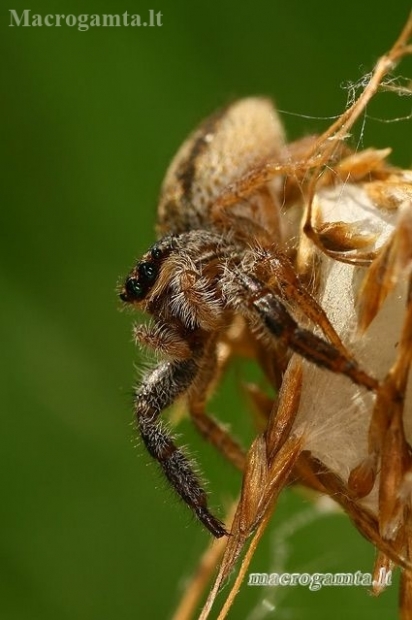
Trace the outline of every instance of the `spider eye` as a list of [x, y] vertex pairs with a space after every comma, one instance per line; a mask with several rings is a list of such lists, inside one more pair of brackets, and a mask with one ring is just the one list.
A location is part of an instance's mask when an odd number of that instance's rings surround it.
[[143, 299], [148, 292], [158, 275], [158, 266], [152, 262], [147, 261], [145, 262], [138, 263], [137, 268], [137, 274], [128, 277], [124, 286], [124, 292], [120, 293], [120, 297], [122, 301], [129, 302], [137, 301]]
[[162, 256], [162, 250], [160, 250], [160, 248], [156, 246], [154, 246], [151, 251], [151, 255], [154, 260], [159, 260]]
[[144, 262], [139, 265], [139, 274], [143, 279], [149, 281], [147, 282], [152, 282], [156, 277], [158, 272], [157, 268], [153, 263], [149, 262]]
[[140, 299], [144, 294], [144, 289], [141, 283], [135, 278], [128, 278], [125, 283], [125, 287], [127, 295], [127, 299], [124, 299], [124, 296], [121, 298], [125, 301], [136, 299]]

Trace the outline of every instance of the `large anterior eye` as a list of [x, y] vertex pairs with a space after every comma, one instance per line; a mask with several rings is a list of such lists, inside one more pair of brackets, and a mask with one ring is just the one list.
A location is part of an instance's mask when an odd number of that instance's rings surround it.
[[143, 280], [145, 280], [149, 282], [154, 282], [152, 281], [156, 278], [158, 271], [158, 270], [155, 264], [151, 262], [144, 262], [139, 265], [138, 271], [139, 269], [139, 274]]
[[129, 277], [125, 283], [125, 292], [120, 294], [121, 299], [126, 302], [131, 302], [143, 299], [154, 282], [158, 274], [158, 266], [152, 262], [149, 261], [145, 262], [141, 262], [137, 267], [138, 275]]
[[140, 299], [144, 296], [145, 290], [141, 283], [135, 278], [128, 278], [125, 284], [126, 296], [120, 295], [124, 301], [130, 301]]

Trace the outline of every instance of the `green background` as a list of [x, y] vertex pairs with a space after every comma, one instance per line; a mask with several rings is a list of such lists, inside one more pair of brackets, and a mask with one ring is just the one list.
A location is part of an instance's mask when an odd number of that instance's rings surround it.
[[[409, 12], [410, 2], [279, 2], [274, 0], [206, 2], [161, 1], [159, 5], [131, 2], [42, 2], [31, 5], [22, 1], [1, 7], [2, 143], [1, 260], [1, 395], [0, 620], [121, 620], [169, 617], [208, 537], [170, 491], [136, 439], [131, 423], [132, 387], [140, 360], [129, 335], [134, 317], [119, 311], [114, 286], [152, 241], [158, 189], [169, 160], [188, 132], [206, 115], [228, 101], [243, 95], [260, 94], [274, 97], [282, 110], [324, 118], [343, 110], [348, 95], [341, 83], [358, 80], [396, 37]], [[374, 552], [342, 515], [315, 517], [308, 499], [293, 492], [284, 495], [271, 532], [266, 537], [253, 566], [255, 571], [340, 571], [371, 570]], [[279, 618], [346, 618], [349, 611], [359, 618], [387, 618], [395, 615], [397, 593], [394, 586], [376, 601], [363, 588], [334, 588], [312, 593], [302, 587], [269, 593]], [[8, 8], [42, 13], [144, 13], [151, 8], [164, 14], [162, 28], [95, 28], [83, 33], [74, 28], [9, 28]], [[183, 422], [180, 441], [191, 445], [210, 484], [212, 503], [221, 514], [239, 489], [240, 477]], [[253, 429], [240, 387], [247, 370], [235, 363], [211, 407], [247, 441]], [[362, 145], [394, 146], [394, 162], [409, 166], [412, 160], [411, 123], [384, 124], [367, 120]], [[382, 94], [369, 113], [385, 119], [410, 113], [410, 101]], [[243, 586], [231, 618], [246, 619], [268, 593]], [[290, 137], [324, 130], [328, 122], [283, 115]], [[275, 533], [286, 524], [290, 531], [286, 540]], [[400, 67], [400, 73], [412, 76], [409, 60]]]

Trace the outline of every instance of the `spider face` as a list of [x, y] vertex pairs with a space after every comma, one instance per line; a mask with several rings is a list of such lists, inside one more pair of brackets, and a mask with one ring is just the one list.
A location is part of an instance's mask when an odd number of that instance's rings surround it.
[[140, 262], [137, 266], [135, 275], [128, 276], [124, 286], [124, 292], [120, 293], [121, 300], [125, 302], [137, 302], [143, 300], [152, 286], [158, 275], [158, 266], [153, 262]]
[[[209, 510], [206, 496], [192, 462], [176, 444], [159, 419], [160, 414], [180, 396], [185, 395], [189, 414], [200, 433], [220, 450], [236, 466], [242, 470], [245, 460], [244, 452], [225, 428], [206, 413], [206, 404], [212, 388], [222, 372], [225, 363], [220, 354], [221, 345], [228, 342], [230, 329], [239, 318], [245, 327], [246, 348], [258, 359], [267, 375], [272, 380], [277, 347], [284, 351], [292, 350], [314, 363], [331, 371], [343, 374], [370, 391], [377, 388], [377, 381], [362, 371], [344, 346], [322, 310], [300, 281], [286, 253], [277, 214], [283, 201], [284, 181], [270, 185], [266, 169], [261, 165], [267, 161], [277, 162], [274, 170], [281, 170], [283, 138], [282, 129], [272, 106], [266, 100], [247, 99], [234, 104], [202, 125], [181, 148], [170, 166], [162, 189], [159, 208], [158, 229], [162, 236], [132, 269], [119, 296], [123, 302], [139, 305], [152, 316], [151, 325], [134, 328], [137, 344], [148, 346], [166, 358], [145, 376], [135, 392], [135, 412], [138, 429], [144, 444], [180, 497], [193, 511], [206, 528], [217, 538], [227, 534], [225, 527]], [[321, 328], [323, 337], [297, 322], [302, 317]]]

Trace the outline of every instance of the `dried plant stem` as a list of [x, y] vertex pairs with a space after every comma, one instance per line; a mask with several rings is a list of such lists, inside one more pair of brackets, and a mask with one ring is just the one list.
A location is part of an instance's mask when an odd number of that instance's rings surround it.
[[239, 591], [254, 554], [261, 539], [268, 523], [272, 515], [275, 505], [273, 504], [270, 510], [268, 510], [264, 518], [258, 527], [247, 550], [243, 560], [238, 574], [235, 581], [218, 617], [218, 620], [224, 620], [226, 617]]
[[408, 45], [408, 41], [412, 36], [412, 11], [400, 35], [390, 50], [378, 60], [372, 73], [369, 81], [359, 97], [354, 102], [317, 140], [308, 154], [309, 157], [315, 156], [320, 149], [328, 140], [331, 141], [330, 147], [323, 151], [323, 158], [329, 159], [335, 147], [333, 141], [344, 139], [347, 134], [378, 90], [385, 76], [392, 70], [393, 70], [401, 59], [406, 56], [412, 54], [412, 45]]
[[[201, 597], [212, 578], [220, 559], [225, 551], [226, 543], [225, 539], [213, 540], [204, 553], [199, 562], [196, 570], [186, 585], [185, 591], [171, 620], [191, 620]], [[230, 524], [232, 522], [238, 502], [236, 501], [231, 505], [226, 517], [225, 522]]]

